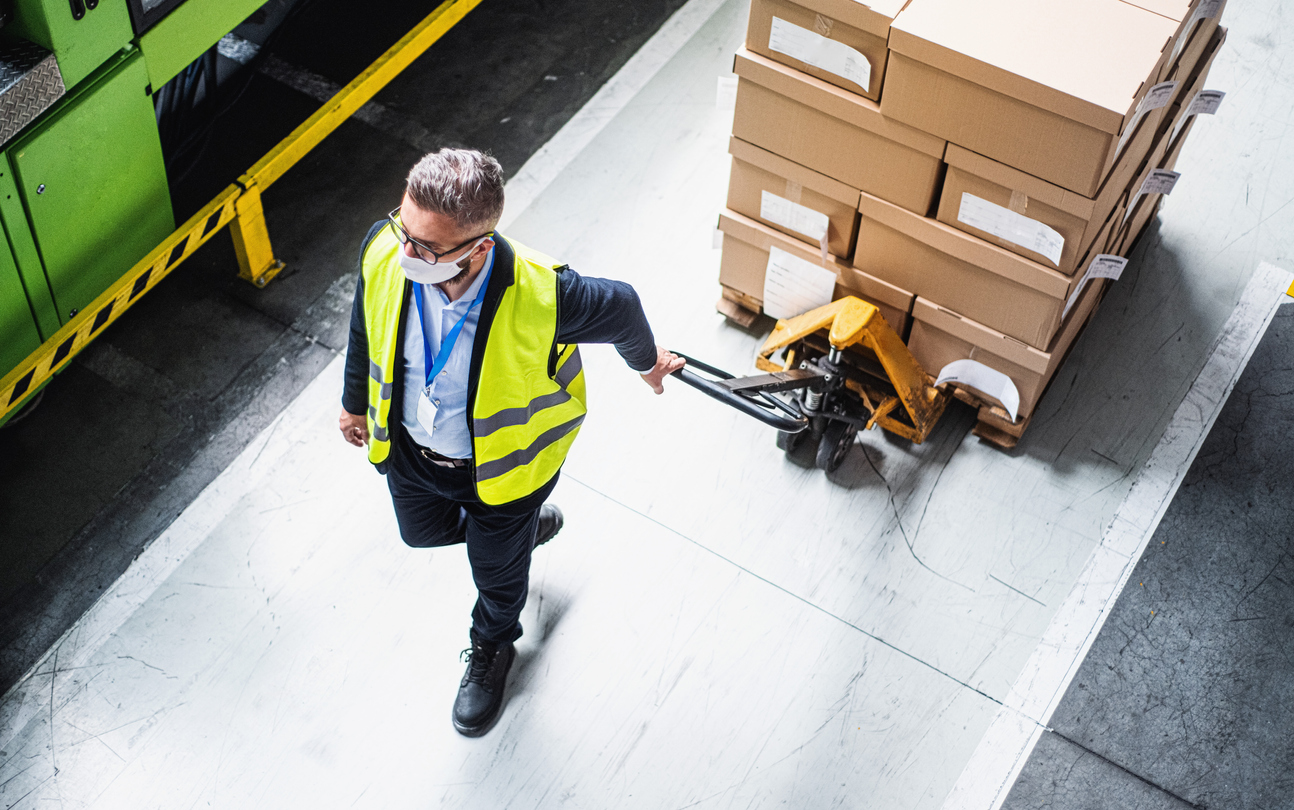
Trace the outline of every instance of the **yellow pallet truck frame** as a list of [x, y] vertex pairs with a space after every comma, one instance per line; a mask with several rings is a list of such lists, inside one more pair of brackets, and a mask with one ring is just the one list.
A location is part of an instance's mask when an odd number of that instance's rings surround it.
[[[929, 436], [945, 410], [950, 394], [937, 388], [875, 306], [851, 295], [790, 319], [779, 320], [760, 351], [755, 365], [767, 374], [739, 378], [682, 354], [689, 364], [674, 375], [696, 389], [778, 429], [778, 446], [789, 454], [796, 453], [809, 440], [816, 444], [815, 465], [831, 473], [841, 465], [858, 432], [878, 427], [920, 444]], [[796, 391], [789, 401], [773, 394]], [[773, 359], [778, 352], [784, 352], [780, 363]], [[693, 369], [709, 374], [710, 379], [697, 374]]]
[[20, 407], [111, 323], [225, 226], [229, 226], [239, 266], [239, 277], [263, 289], [285, 266], [274, 257], [261, 199], [262, 193], [375, 95], [482, 1], [478, 0], [446, 0], [235, 181], [163, 241], [88, 306], [0, 380], [0, 421]]

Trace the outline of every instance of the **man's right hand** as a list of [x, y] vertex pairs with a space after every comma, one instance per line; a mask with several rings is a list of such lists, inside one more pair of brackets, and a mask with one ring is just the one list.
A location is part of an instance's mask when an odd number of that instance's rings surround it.
[[367, 419], [365, 415], [355, 415], [342, 410], [339, 420], [339, 427], [344, 439], [349, 443], [358, 447], [364, 447], [369, 441], [369, 432], [367, 426]]

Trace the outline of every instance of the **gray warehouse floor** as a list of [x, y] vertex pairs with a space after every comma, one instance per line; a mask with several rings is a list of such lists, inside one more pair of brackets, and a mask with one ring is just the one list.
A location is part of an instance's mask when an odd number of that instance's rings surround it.
[[[127, 413], [142, 406], [131, 391], [174, 392], [156, 436], [116, 438], [139, 465], [113, 468], [100, 445], [89, 461], [124, 479], [88, 492], [26, 496], [88, 517], [59, 516], [74, 539], [9, 601], [3, 625], [11, 687], [0, 704], [0, 807], [131, 807], [746, 807], [991, 808], [1004, 807], [1274, 807], [1290, 800], [1272, 784], [1292, 765], [1280, 731], [1290, 726], [1288, 655], [1288, 485], [1265, 455], [1290, 426], [1288, 297], [1294, 164], [1282, 155], [1294, 94], [1276, 0], [1234, 1], [1225, 13], [1231, 33], [1209, 85], [1230, 93], [1219, 115], [1198, 124], [1178, 168], [1184, 177], [1066, 364], [1019, 447], [1006, 453], [971, 436], [974, 413], [956, 405], [923, 447], [868, 432], [830, 478], [784, 458], [768, 429], [675, 384], [657, 399], [607, 346], [585, 351], [591, 412], [556, 490], [568, 527], [538, 554], [503, 720], [483, 739], [460, 738], [448, 723], [474, 593], [462, 549], [410, 550], [399, 542], [384, 482], [335, 431], [354, 253], [368, 224], [389, 210], [419, 146], [355, 121], [348, 124], [268, 196], [270, 233], [297, 275], [218, 297], [264, 325], [258, 340], [155, 343], [137, 311], [90, 351], [5, 447], [23, 447], [2, 474], [20, 481], [19, 464], [63, 472], [100, 415], [58, 388], [100, 392]], [[743, 37], [746, 0], [689, 0], [663, 24], [638, 24], [634, 50], [607, 58], [579, 107], [514, 155], [503, 232], [592, 274], [626, 279], [640, 291], [659, 341], [739, 373], [748, 370], [763, 334], [734, 328], [714, 313], [718, 260], [713, 227], [725, 195], [730, 114], [715, 91]], [[219, 334], [225, 318], [196, 287], [225, 290], [234, 271], [228, 248], [211, 249], [191, 270], [200, 283], [159, 288], [153, 318], [178, 310], [190, 332]], [[376, 100], [391, 109], [421, 109], [419, 81], [477, 39], [432, 53]], [[1233, 633], [1220, 621], [1253, 618]]]

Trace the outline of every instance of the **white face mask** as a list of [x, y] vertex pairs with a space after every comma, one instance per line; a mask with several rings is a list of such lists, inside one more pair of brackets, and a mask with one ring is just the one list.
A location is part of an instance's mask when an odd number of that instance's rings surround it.
[[402, 248], [399, 253], [398, 258], [399, 265], [405, 274], [411, 281], [421, 284], [439, 284], [447, 281], [458, 275], [466, 269], [464, 262], [468, 261], [470, 256], [486, 237], [482, 237], [468, 249], [465, 255], [456, 262], [439, 262], [435, 264], [431, 264], [418, 257], [408, 255]]

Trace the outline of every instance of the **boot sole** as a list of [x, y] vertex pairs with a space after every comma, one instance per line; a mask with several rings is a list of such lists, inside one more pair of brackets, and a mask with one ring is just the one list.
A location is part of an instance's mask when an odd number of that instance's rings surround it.
[[488, 721], [483, 724], [476, 726], [468, 726], [461, 724], [455, 717], [453, 720], [453, 725], [456, 731], [462, 735], [468, 737], [475, 738], [483, 736], [489, 732], [496, 724], [502, 713], [503, 705], [502, 702], [498, 709]]

